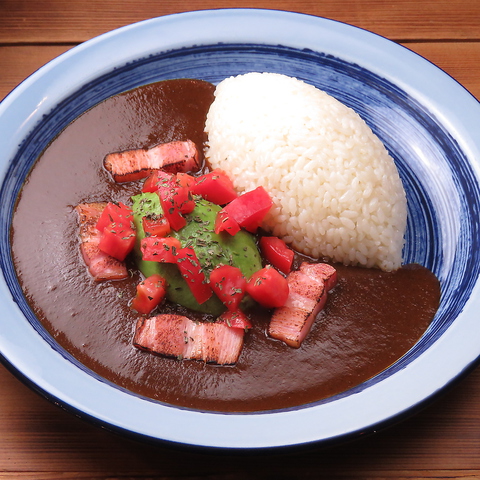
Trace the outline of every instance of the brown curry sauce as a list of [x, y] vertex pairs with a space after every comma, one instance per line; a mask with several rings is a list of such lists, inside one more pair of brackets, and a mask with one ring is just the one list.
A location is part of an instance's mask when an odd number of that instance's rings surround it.
[[[30, 173], [19, 196], [12, 224], [12, 254], [20, 284], [34, 312], [54, 339], [84, 365], [115, 384], [142, 395], [183, 407], [221, 411], [256, 411], [290, 407], [322, 399], [357, 385], [385, 369], [409, 350], [426, 330], [438, 307], [440, 295], [439, 282], [431, 272], [418, 265], [406, 266], [394, 273], [337, 265], [339, 283], [330, 294], [326, 307], [320, 314], [301, 348], [294, 349], [266, 336], [269, 314], [260, 308], [251, 312], [254, 328], [245, 335], [245, 344], [236, 366], [218, 366], [196, 361], [180, 361], [150, 354], [133, 347], [132, 340], [137, 314], [128, 307], [140, 277], [132, 265], [132, 279], [98, 284], [90, 277], [80, 255], [77, 218], [73, 208], [79, 203], [114, 200], [126, 202], [141, 189], [138, 183], [115, 185], [102, 167], [102, 159], [111, 152], [151, 146], [162, 142], [191, 139], [200, 147], [205, 142], [204, 125], [206, 113], [213, 99], [213, 84], [194, 80], [171, 80], [141, 87], [106, 100], [85, 113], [69, 125], [46, 149]], [[296, 254], [295, 264], [305, 259]]]

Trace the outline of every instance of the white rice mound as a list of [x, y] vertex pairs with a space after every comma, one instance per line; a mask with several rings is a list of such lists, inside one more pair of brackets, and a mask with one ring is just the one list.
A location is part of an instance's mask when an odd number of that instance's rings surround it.
[[216, 88], [214, 101], [207, 115], [206, 129], [209, 138], [205, 156], [212, 167], [223, 169], [232, 179], [239, 193], [263, 186], [272, 197], [274, 204], [263, 226], [274, 235], [282, 238], [296, 250], [314, 258], [325, 258], [348, 265], [357, 265], [391, 271], [401, 266], [407, 211], [405, 192], [395, 164], [382, 143], [357, 113], [324, 92], [302, 81], [282, 75], [269, 73], [251, 73], [225, 79]]

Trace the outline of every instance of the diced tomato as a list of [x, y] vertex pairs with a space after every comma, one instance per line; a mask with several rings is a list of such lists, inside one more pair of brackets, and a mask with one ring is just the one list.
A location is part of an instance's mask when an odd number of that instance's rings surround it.
[[189, 213], [194, 210], [195, 204], [191, 194], [190, 187], [195, 181], [193, 177], [185, 173], [172, 174], [161, 170], [155, 170], [151, 174], [144, 183], [142, 190], [144, 192], [157, 192], [162, 198], [170, 198], [178, 210], [182, 213]]
[[141, 242], [140, 246], [141, 248], [143, 261], [154, 261], [164, 263], [176, 263], [177, 259], [176, 257], [177, 253], [181, 248], [181, 245], [179, 240], [173, 237], [166, 237], [162, 238], [158, 237], [145, 237]]
[[111, 223], [110, 225], [106, 226], [101, 234], [99, 245], [100, 250], [118, 260], [123, 261], [129, 253], [133, 250], [136, 239], [136, 234], [134, 230], [128, 227], [126, 228], [120, 227], [120, 225], [116, 223]]
[[156, 192], [159, 196], [164, 215], [168, 220], [172, 229], [178, 230], [187, 224], [183, 215], [192, 212], [195, 207], [195, 203], [190, 190], [190, 185], [193, 181], [193, 177], [187, 174], [173, 174], [159, 170], [154, 170], [143, 184], [142, 192]]
[[192, 188], [191, 187], [195, 184], [196, 180], [195, 177], [186, 173], [180, 172], [179, 171], [176, 175], [176, 180], [179, 186]]
[[238, 310], [228, 311], [219, 316], [217, 321], [225, 323], [228, 327], [246, 330], [251, 329], [253, 326], [248, 318], [242, 311]]
[[223, 208], [223, 211], [226, 212], [227, 216], [235, 220], [240, 226], [253, 233], [258, 229], [273, 203], [269, 195], [263, 187], [258, 187], [255, 189], [245, 193], [235, 199]]
[[166, 293], [167, 283], [165, 279], [158, 274], [153, 274], [138, 284], [136, 288], [136, 295], [131, 304], [132, 308], [141, 314], [148, 314], [155, 309], [154, 308], [160, 304], [165, 297]]
[[193, 199], [191, 191], [189, 186], [184, 185], [182, 186], [179, 182], [175, 182], [173, 190], [171, 190], [171, 194], [172, 202], [177, 209], [183, 214], [187, 214], [192, 212], [195, 207], [195, 202]]
[[228, 233], [233, 236], [240, 231], [240, 226], [233, 218], [229, 217], [227, 213], [223, 209], [216, 214], [214, 230], [217, 235], [218, 234], [223, 231]]
[[142, 192], [150, 192], [152, 193], [157, 191], [161, 188], [165, 188], [171, 185], [171, 183], [174, 179], [174, 174], [165, 172], [161, 170], [153, 170], [150, 174], [146, 179], [144, 183], [142, 188]]
[[288, 298], [289, 290], [288, 282], [276, 269], [271, 266], [267, 266], [252, 275], [247, 284], [246, 290], [249, 295], [261, 305], [267, 308], [273, 308], [283, 306]]
[[162, 192], [158, 191], [160, 201], [164, 215], [167, 219], [170, 225], [173, 230], [177, 231], [184, 227], [187, 222], [185, 218], [177, 207], [175, 203], [174, 196], [171, 192]]
[[286, 244], [283, 240], [277, 237], [265, 237], [265, 236], [260, 239], [259, 245], [264, 258], [283, 273], [288, 274], [291, 270], [294, 257], [294, 252]]
[[176, 176], [173, 176], [169, 181], [167, 177], [158, 185], [159, 188], [155, 191], [159, 196], [164, 216], [167, 218], [170, 224], [171, 228], [177, 231], [186, 225], [186, 220], [182, 215], [192, 212], [195, 207], [195, 203], [193, 199], [189, 188], [186, 184], [185, 179], [178, 181]]
[[241, 301], [245, 294], [247, 282], [240, 269], [236, 267], [228, 265], [222, 265], [215, 268], [210, 274], [210, 286], [218, 297], [227, 308], [232, 311], [237, 310]]
[[99, 244], [102, 234], [96, 227], [97, 222], [105, 208], [107, 202], [95, 202], [91, 203], [83, 203], [76, 206], [75, 209], [79, 217], [79, 232], [81, 243], [80, 248], [82, 256], [87, 267], [94, 280], [99, 282], [107, 280], [116, 280], [123, 279], [128, 277], [128, 272], [125, 263], [114, 258], [100, 250]]
[[131, 208], [127, 206], [120, 202], [117, 203], [109, 202], [105, 207], [96, 224], [96, 227], [98, 230], [103, 232], [104, 228], [109, 225], [114, 223], [115, 224], [122, 228], [132, 228], [133, 213]]
[[165, 216], [168, 220], [171, 228], [177, 231], [184, 227], [187, 222], [185, 218], [179, 210], [173, 206], [170, 199], [160, 198], [161, 204], [164, 211]]
[[212, 296], [213, 292], [204, 274], [200, 263], [193, 248], [189, 247], [185, 247], [177, 251], [177, 257], [176, 255], [177, 264], [182, 275], [189, 287], [196, 300], [201, 304], [208, 300]]
[[216, 169], [197, 178], [195, 184], [191, 187], [193, 194], [202, 196], [205, 199], [218, 205], [224, 205], [234, 200], [238, 196], [232, 182], [224, 171]]
[[142, 221], [144, 231], [147, 236], [152, 236], [165, 237], [171, 230], [171, 228], [168, 219], [163, 215], [152, 215], [148, 216], [143, 216]]

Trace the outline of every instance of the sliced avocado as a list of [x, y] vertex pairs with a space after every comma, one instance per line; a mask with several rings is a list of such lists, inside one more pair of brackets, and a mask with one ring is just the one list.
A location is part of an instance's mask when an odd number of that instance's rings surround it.
[[[172, 236], [176, 237], [183, 247], [193, 247], [207, 279], [212, 270], [217, 266], [223, 264], [233, 265], [239, 268], [247, 279], [256, 271], [262, 268], [261, 258], [253, 235], [245, 231], [240, 231], [234, 236], [224, 232], [217, 235], [214, 231], [215, 219], [220, 207], [203, 199], [196, 198], [196, 208], [186, 216], [187, 225], [177, 232], [172, 232]], [[155, 273], [162, 275], [168, 281], [167, 298], [171, 301], [197, 311], [218, 316], [226, 309], [217, 296], [213, 295], [207, 302], [200, 304], [196, 301], [187, 284], [181, 275], [176, 265], [147, 261], [143, 261], [140, 249], [140, 242], [145, 236], [142, 223], [142, 217], [147, 215], [163, 213], [158, 195], [154, 193], [143, 193], [132, 198], [133, 202], [134, 221], [137, 231], [137, 241], [135, 249], [135, 260], [140, 271], [147, 277]], [[244, 299], [247, 304], [250, 300]]]

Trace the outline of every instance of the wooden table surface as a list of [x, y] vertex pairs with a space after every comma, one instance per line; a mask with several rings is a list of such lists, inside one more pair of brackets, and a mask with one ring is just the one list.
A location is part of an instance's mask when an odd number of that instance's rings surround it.
[[[95, 427], [62, 410], [31, 391], [0, 365], [0, 478], [65, 479], [76, 478], [119, 479], [219, 479], [268, 478], [385, 479], [480, 478], [480, 369], [476, 370], [460, 383], [414, 417], [359, 441], [330, 448], [250, 457], [208, 454], [140, 444]], [[480, 2], [476, 0], [281, 0], [249, 1], [177, 0], [0, 0], [0, 99], [32, 72], [59, 54], [88, 39], [121, 26], [153, 17], [184, 11], [214, 8], [243, 7], [273, 8], [301, 12], [329, 18], [367, 29], [401, 44], [422, 55], [447, 72], [480, 100]]]

